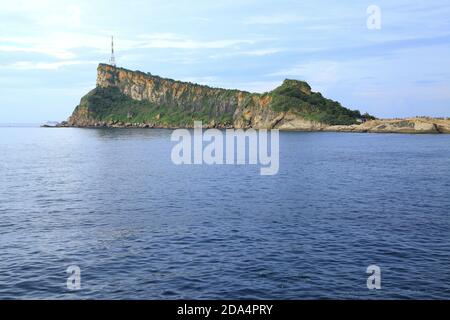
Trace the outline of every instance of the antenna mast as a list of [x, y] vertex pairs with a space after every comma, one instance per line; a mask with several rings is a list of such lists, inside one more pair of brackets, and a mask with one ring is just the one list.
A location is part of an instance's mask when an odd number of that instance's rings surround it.
[[110, 65], [114, 66], [115, 68], [116, 64], [114, 52], [114, 48], [113, 35], [111, 38], [111, 50]]

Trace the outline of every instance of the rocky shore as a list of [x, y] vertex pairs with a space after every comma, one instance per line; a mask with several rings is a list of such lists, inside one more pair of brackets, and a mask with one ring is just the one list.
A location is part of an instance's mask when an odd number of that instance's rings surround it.
[[[329, 132], [343, 132], [366, 133], [392, 133], [415, 134], [450, 134], [450, 119], [418, 118], [410, 118], [406, 119], [399, 119], [371, 120], [361, 124], [332, 126], [310, 121], [289, 121], [281, 125], [274, 126], [272, 129], [278, 129], [284, 131]], [[53, 127], [72, 127], [95, 128], [154, 128], [175, 129], [181, 127], [173, 126], [169, 126], [153, 123], [96, 122], [86, 123], [79, 125], [74, 125], [64, 121]], [[209, 128], [227, 129], [234, 128], [232, 125], [226, 126], [212, 123], [208, 123], [203, 126]], [[192, 128], [194, 125], [187, 125], [182, 128]], [[45, 125], [42, 127], [50, 127]]]
[[340, 132], [358, 132], [365, 133], [363, 132], [376, 133], [394, 133], [417, 134], [425, 133], [428, 134], [438, 134], [442, 133], [446, 134], [450, 134], [450, 119], [419, 118], [409, 118], [407, 119], [399, 119], [371, 120], [359, 125], [339, 126], [329, 126], [324, 129], [324, 131]]

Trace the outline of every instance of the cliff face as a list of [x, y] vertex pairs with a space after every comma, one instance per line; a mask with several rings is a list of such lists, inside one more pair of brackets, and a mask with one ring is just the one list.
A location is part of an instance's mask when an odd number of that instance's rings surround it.
[[227, 90], [167, 79], [137, 71], [132, 71], [100, 63], [97, 70], [97, 79], [96, 88], [84, 96], [67, 123], [70, 126], [100, 126], [165, 127], [193, 127], [193, 120], [201, 120], [206, 127], [267, 128], [302, 130], [321, 130], [330, 125], [347, 125], [355, 123], [362, 116], [359, 112], [346, 109], [336, 102], [325, 98], [319, 93], [314, 93], [306, 82], [286, 79], [282, 85], [269, 93], [259, 94], [236, 90]]

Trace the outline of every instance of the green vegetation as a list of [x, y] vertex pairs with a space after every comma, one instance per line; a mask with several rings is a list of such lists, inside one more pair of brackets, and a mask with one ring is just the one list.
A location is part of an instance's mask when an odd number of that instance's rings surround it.
[[[83, 97], [76, 111], [78, 115], [86, 116], [91, 120], [108, 123], [117, 123], [146, 124], [166, 126], [190, 127], [196, 119], [206, 124], [212, 124], [218, 126], [233, 126], [239, 91], [235, 90], [215, 89], [199, 90], [206, 87], [193, 84], [185, 84], [187, 89], [175, 95], [174, 93], [166, 95], [157, 104], [146, 100], [138, 101], [121, 92], [119, 88], [112, 86], [104, 88], [98, 87]], [[312, 92], [310, 87], [306, 82], [294, 80], [285, 80], [281, 86], [270, 92], [262, 95], [245, 93], [240, 106], [241, 110], [262, 108], [258, 101], [262, 101], [269, 97], [269, 107], [276, 112], [291, 112], [305, 119], [332, 125], [348, 125], [357, 123], [361, 119], [374, 119], [374, 117], [367, 114], [362, 115], [358, 110], [350, 110], [342, 106], [338, 102], [325, 98], [319, 93]], [[164, 88], [170, 88], [177, 82], [153, 76], [155, 85], [154, 90], [160, 92]], [[237, 117], [245, 117], [242, 113]], [[80, 112], [84, 110], [88, 113]]]
[[212, 108], [212, 104], [205, 102], [201, 110], [190, 110], [169, 101], [165, 104], [161, 105], [157, 105], [147, 101], [141, 101], [135, 100], [124, 94], [117, 87], [111, 87], [105, 88], [97, 87], [82, 99], [79, 108], [86, 108], [89, 112], [89, 117], [96, 120], [112, 123], [147, 123], [170, 126], [192, 126], [194, 120], [199, 120], [205, 123], [209, 123], [213, 121], [217, 124], [226, 126], [233, 124], [232, 113], [226, 113], [218, 115], [216, 111]]
[[293, 80], [285, 80], [281, 86], [268, 93], [272, 98], [271, 108], [275, 111], [280, 112], [285, 112], [289, 111], [297, 114], [306, 119], [332, 125], [348, 125], [357, 123], [358, 119], [373, 117], [369, 115], [362, 116], [358, 110], [350, 110], [342, 106], [338, 102], [325, 98], [319, 93], [311, 92], [310, 86], [305, 82]]

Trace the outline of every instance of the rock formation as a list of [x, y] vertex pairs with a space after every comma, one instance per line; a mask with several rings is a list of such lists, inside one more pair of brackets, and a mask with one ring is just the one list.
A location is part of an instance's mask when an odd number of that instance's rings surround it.
[[270, 92], [262, 94], [216, 88], [168, 79], [136, 71], [132, 71], [100, 63], [98, 70], [96, 88], [84, 96], [67, 122], [68, 126], [167, 127], [193, 127], [193, 120], [201, 120], [206, 127], [263, 128], [272, 128], [302, 130], [320, 130], [330, 125], [344, 125], [355, 124], [362, 117], [359, 111], [352, 111], [331, 100], [325, 98], [319, 93], [314, 93], [306, 82], [294, 80], [285, 80], [281, 86]]
[[450, 133], [450, 120], [425, 118], [416, 118], [396, 120], [378, 120], [367, 114], [362, 116], [359, 111], [353, 111], [343, 107], [338, 102], [325, 98], [319, 93], [313, 92], [306, 82], [295, 80], [285, 80], [281, 86], [269, 92], [261, 94], [243, 91], [222, 89], [168, 79], [137, 71], [132, 71], [100, 63], [97, 70], [96, 88], [84, 96], [67, 122], [63, 122], [60, 126], [91, 127], [153, 127], [164, 128], [193, 127], [194, 120], [202, 120], [204, 127], [229, 128], [245, 128], [316, 131], [363, 132], [388, 133]]
[[409, 134], [418, 133], [450, 133], [450, 120], [440, 119], [436, 119], [425, 117], [420, 118], [398, 119], [391, 120], [387, 119], [383, 120], [372, 120], [359, 125], [339, 126], [329, 126], [324, 129], [324, 131], [355, 132], [385, 133], [405, 133]]

